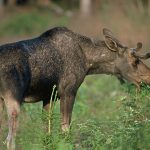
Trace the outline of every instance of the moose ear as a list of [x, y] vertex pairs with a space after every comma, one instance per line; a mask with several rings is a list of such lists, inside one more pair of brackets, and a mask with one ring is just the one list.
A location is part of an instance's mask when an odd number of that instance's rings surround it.
[[136, 51], [140, 51], [142, 48], [142, 44], [143, 43], [139, 42], [138, 41]]
[[105, 39], [104, 41], [106, 45], [109, 49], [113, 51], [117, 51], [117, 47], [118, 47], [116, 42], [114, 41], [112, 37], [113, 37], [113, 36], [112, 32], [108, 29], [104, 28], [103, 31], [103, 32]]
[[114, 41], [109, 37], [105, 36], [105, 43], [108, 48], [113, 51], [117, 51], [117, 47], [118, 47], [116, 42]]
[[113, 36], [112, 32], [108, 29], [104, 28], [103, 30], [103, 34], [105, 38], [105, 40], [104, 40], [106, 45], [110, 50], [114, 51], [118, 51], [118, 47], [122, 48], [126, 48], [126, 46], [121, 43], [118, 39]]

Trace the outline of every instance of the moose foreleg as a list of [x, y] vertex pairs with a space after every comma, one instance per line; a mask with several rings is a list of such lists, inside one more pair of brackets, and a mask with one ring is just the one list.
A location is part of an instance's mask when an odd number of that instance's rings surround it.
[[70, 127], [72, 112], [75, 98], [76, 97], [71, 94], [63, 94], [65, 95], [61, 97], [60, 100], [60, 105], [61, 119], [62, 119], [61, 122], [62, 131], [64, 132], [68, 132]]
[[[84, 71], [79, 73], [70, 73], [75, 71], [69, 71], [67, 72], [69, 73], [65, 73], [65, 74], [61, 79], [59, 83], [58, 92], [58, 93], [60, 97], [60, 105], [61, 119], [61, 125], [62, 131], [67, 132], [69, 131], [70, 127], [71, 119], [72, 115], [73, 107], [75, 101], [75, 97], [77, 92], [77, 90], [83, 81], [85, 77]], [[76, 65], [77, 67], [77, 64]]]
[[71, 74], [67, 76], [67, 80], [65, 77], [61, 79], [60, 83], [59, 84], [58, 92], [60, 97], [60, 107], [61, 119], [61, 123], [62, 131], [65, 132], [69, 131], [71, 120], [72, 112], [75, 99], [75, 97], [78, 85], [77, 87], [76, 82], [76, 76], [73, 74]]

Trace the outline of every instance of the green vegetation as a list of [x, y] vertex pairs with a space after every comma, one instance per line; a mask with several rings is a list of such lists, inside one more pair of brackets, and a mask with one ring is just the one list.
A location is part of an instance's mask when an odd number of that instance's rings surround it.
[[68, 18], [64, 16], [58, 16], [54, 14], [50, 11], [46, 10], [44, 12], [44, 10], [39, 12], [38, 10], [33, 10], [29, 12], [28, 11], [12, 15], [13, 16], [8, 16], [8, 18], [4, 20], [2, 24], [0, 24], [0, 36], [11, 36], [29, 35], [37, 33], [38, 30], [38, 34], [43, 32], [53, 27], [58, 26], [64, 26], [67, 24], [68, 20]]
[[[132, 85], [127, 85], [121, 86], [118, 80], [113, 77], [102, 75], [98, 76], [91, 76], [87, 77], [85, 81], [80, 88], [77, 96], [73, 114], [73, 119], [70, 132], [67, 134], [62, 134], [60, 127], [59, 100], [55, 104], [53, 108], [53, 112], [51, 115], [51, 134], [45, 132], [45, 126], [43, 122], [43, 118], [49, 119], [49, 115], [47, 114], [42, 115], [42, 108], [41, 103], [37, 104], [24, 104], [20, 118], [20, 126], [17, 141], [17, 148], [22, 150], [26, 150], [30, 149], [35, 150], [90, 150], [135, 150], [139, 149], [142, 150], [146, 150], [150, 149], [150, 143], [149, 145], [150, 135], [149, 136], [150, 128], [150, 86], [142, 84], [142, 88], [140, 93], [136, 93], [136, 88]], [[48, 122], [47, 125], [48, 128]]]
[[[30, 104], [24, 104], [20, 116], [20, 125], [17, 137], [17, 150], [149, 150], [150, 148], [150, 103], [150, 87], [146, 85], [142, 85], [142, 89], [140, 93], [137, 94], [134, 86], [130, 85], [120, 85], [119, 81], [115, 77], [103, 75], [98, 75], [94, 76], [88, 76], [79, 89], [74, 108], [73, 113], [71, 128], [70, 132], [67, 134], [62, 134], [60, 128], [60, 124], [59, 101], [56, 102], [51, 116], [52, 129], [50, 135], [45, 132], [45, 127], [43, 120], [49, 119], [49, 114], [42, 113], [42, 103]], [[62, 16], [58, 16], [47, 10], [45, 11], [30, 10], [29, 12], [27, 11], [19, 13], [14, 13], [7, 15], [0, 24], [0, 38], [5, 37], [9, 37], [26, 36], [38, 34], [54, 26], [68, 26], [69, 18]], [[141, 15], [137, 17], [137, 12], [132, 13], [129, 9], [121, 11], [115, 8], [112, 12], [108, 4], [101, 6], [103, 10], [101, 12], [101, 17], [97, 19], [98, 23], [90, 26], [92, 31], [96, 30], [98, 36], [97, 25], [98, 24], [99, 31], [104, 25], [108, 25], [120, 36], [131, 44], [132, 44], [142, 39], [143, 43], [148, 47], [149, 43], [149, 19]], [[7, 135], [8, 130], [7, 122], [4, 120], [2, 127], [2, 134], [0, 135], [0, 149], [5, 150], [6, 146], [1, 141], [4, 141]], [[82, 22], [79, 27], [86, 28], [86, 26], [82, 26]], [[73, 22], [74, 24], [77, 20], [75, 18]], [[110, 20], [110, 14], [112, 15]], [[5, 113], [5, 119], [7, 116]], [[124, 11], [126, 11], [126, 15]]]

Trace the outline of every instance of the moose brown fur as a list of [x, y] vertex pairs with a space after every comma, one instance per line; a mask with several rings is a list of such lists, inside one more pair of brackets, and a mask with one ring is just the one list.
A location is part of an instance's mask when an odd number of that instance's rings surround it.
[[141, 81], [150, 84], [150, 70], [140, 59], [149, 58], [150, 55], [148, 54], [142, 56], [137, 53], [142, 47], [141, 43], [137, 43], [137, 48], [129, 48], [116, 39], [108, 29], [103, 29], [103, 32], [105, 40], [92, 40], [90, 38], [77, 34], [66, 28], [62, 27], [56, 27], [44, 33], [37, 38], [4, 45], [0, 46], [0, 111], [1, 109], [0, 117], [3, 110], [4, 102], [7, 109], [9, 126], [9, 131], [7, 139], [7, 146], [9, 150], [15, 150], [15, 140], [19, 113], [21, 104], [25, 102], [37, 102], [43, 100], [43, 108], [45, 109], [49, 108], [49, 101], [53, 85], [57, 85], [58, 92], [60, 99], [60, 109], [62, 121], [62, 130], [66, 132], [69, 128], [73, 106], [76, 94], [79, 87], [83, 81], [86, 75], [95, 74], [109, 74], [114, 75], [122, 80], [126, 80], [136, 85], [139, 90]]

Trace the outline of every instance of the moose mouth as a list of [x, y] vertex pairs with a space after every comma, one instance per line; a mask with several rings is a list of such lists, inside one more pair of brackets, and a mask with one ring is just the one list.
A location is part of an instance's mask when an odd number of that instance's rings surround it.
[[142, 82], [135, 82], [137, 81], [133, 82], [133, 83], [136, 87], [136, 89], [139, 93], [141, 88], [140, 86]]
[[119, 76], [119, 79], [121, 83], [125, 83], [128, 82], [135, 85], [138, 92], [139, 90], [140, 92], [140, 86], [142, 83], [146, 83], [147, 85], [147, 83], [139, 79], [137, 81], [136, 78], [132, 78], [131, 76], [126, 76], [122, 77], [124, 76]]
[[[145, 78], [144, 79], [138, 78], [140, 79], [134, 78], [130, 76], [131, 77], [122, 77], [122, 80], [125, 82], [123, 83], [128, 82], [136, 86], [136, 91], [139, 92], [141, 91], [141, 86], [143, 83], [149, 85], [150, 85], [150, 77], [148, 76], [144, 76]], [[147, 78], [146, 79], [146, 77], [147, 77]]]

